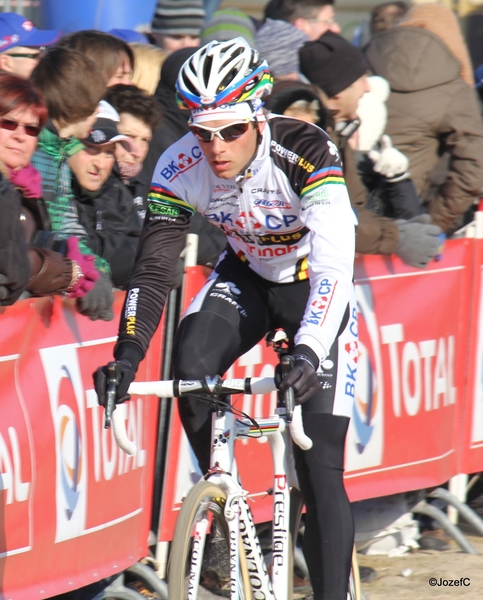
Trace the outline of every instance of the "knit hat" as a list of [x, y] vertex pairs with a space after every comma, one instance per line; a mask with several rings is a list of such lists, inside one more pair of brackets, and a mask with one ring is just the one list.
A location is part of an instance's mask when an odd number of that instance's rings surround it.
[[250, 17], [240, 10], [236, 8], [228, 8], [214, 12], [212, 16], [207, 23], [201, 32], [201, 37], [200, 46], [203, 46], [212, 41], [216, 40], [220, 42], [229, 40], [241, 36], [248, 42], [251, 47], [255, 47], [255, 26], [253, 21]]
[[267, 19], [263, 25], [259, 28], [255, 35], [256, 46], [262, 58], [266, 60], [274, 77], [278, 77], [301, 71], [300, 70], [298, 50], [305, 42], [309, 41], [309, 37], [303, 32], [290, 23], [284, 21], [278, 20]]
[[203, 0], [158, 0], [152, 23], [152, 32], [167, 35], [184, 35], [199, 36], [203, 23], [205, 15], [205, 11], [203, 7]]
[[329, 97], [334, 96], [346, 89], [361, 77], [367, 73], [368, 66], [361, 51], [340, 35], [329, 30], [316, 40], [305, 43], [299, 50], [300, 64], [300, 69], [310, 82], [318, 86]]

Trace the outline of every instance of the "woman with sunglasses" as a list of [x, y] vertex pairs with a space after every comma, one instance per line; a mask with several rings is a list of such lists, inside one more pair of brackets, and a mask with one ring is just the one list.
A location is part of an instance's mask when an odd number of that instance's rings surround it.
[[[16, 226], [22, 225], [22, 244], [28, 257], [26, 290], [32, 295], [38, 296], [63, 293], [70, 297], [80, 297], [92, 288], [98, 276], [93, 264], [93, 257], [84, 257], [80, 254], [76, 238], [70, 238], [61, 242], [51, 231], [46, 209], [42, 201], [41, 178], [39, 173], [31, 164], [31, 158], [37, 146], [38, 136], [47, 118], [47, 108], [39, 91], [30, 81], [3, 72], [0, 76], [0, 170], [10, 185], [3, 187], [2, 204], [5, 200], [5, 195], [10, 195], [12, 204], [18, 206]], [[6, 211], [4, 207], [1, 221], [6, 217]], [[18, 268], [23, 268], [20, 260]]]
[[[281, 392], [292, 386], [297, 402], [302, 405], [304, 427], [314, 446], [308, 452], [295, 448], [296, 467], [306, 507], [304, 549], [315, 600], [346, 600], [354, 535], [352, 516], [342, 477], [345, 440], [354, 399], [357, 352], [357, 318], [353, 280], [356, 220], [342, 174], [342, 163], [336, 148], [325, 132], [314, 125], [288, 117], [264, 113], [261, 100], [273, 87], [267, 63], [240, 37], [226, 42], [211, 42], [194, 53], [181, 68], [177, 83], [178, 102], [191, 111], [191, 132], [170, 147], [159, 159], [148, 199], [148, 212], [126, 301], [114, 354], [120, 377], [118, 397], [122, 402], [158, 323], [191, 214], [199, 210], [227, 234], [228, 245], [205, 286], [191, 304], [179, 326], [174, 343], [173, 368], [174, 378], [189, 379], [225, 373], [234, 361], [260, 341], [270, 329], [281, 327], [289, 334], [294, 368], [278, 380]], [[181, 419], [203, 473], [209, 468], [210, 409], [192, 397], [177, 401]], [[101, 404], [105, 402], [105, 366], [95, 372], [96, 389]]]

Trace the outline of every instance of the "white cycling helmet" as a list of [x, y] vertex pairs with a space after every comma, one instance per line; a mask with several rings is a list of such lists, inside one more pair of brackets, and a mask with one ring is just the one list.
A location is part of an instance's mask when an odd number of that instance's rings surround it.
[[261, 61], [258, 52], [250, 47], [243, 37], [238, 37], [224, 42], [212, 41], [195, 52], [181, 67], [176, 84], [178, 104], [183, 108], [192, 109], [217, 107], [221, 105], [248, 101], [258, 99], [270, 93], [273, 85], [273, 81], [266, 61]]

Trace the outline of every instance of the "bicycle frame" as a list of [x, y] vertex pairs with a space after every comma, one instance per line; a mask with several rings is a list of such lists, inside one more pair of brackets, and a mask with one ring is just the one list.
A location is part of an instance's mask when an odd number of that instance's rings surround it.
[[[290, 489], [294, 485], [298, 488], [291, 450], [291, 437], [302, 449], [309, 449], [313, 442], [304, 434], [300, 406], [295, 407], [290, 425], [279, 414], [286, 414], [286, 409], [280, 406], [274, 416], [257, 419], [257, 423], [246, 418], [237, 419], [229, 409], [231, 405], [218, 404], [212, 416], [212, 429], [210, 467], [205, 479], [221, 487], [227, 496], [223, 511], [228, 527], [230, 554], [230, 598], [234, 600], [239, 598], [237, 578], [239, 573], [240, 541], [243, 547], [243, 559], [247, 564], [249, 581], [255, 600], [285, 600], [291, 587], [290, 542]], [[247, 499], [248, 494], [239, 483], [234, 454], [234, 439], [266, 435], [270, 444], [274, 470], [273, 501], [273, 546], [271, 570], [271, 578], [268, 573]], [[130, 394], [153, 395], [160, 397], [174, 397], [194, 393], [207, 392], [215, 397], [217, 387], [224, 396], [235, 393], [262, 394], [276, 390], [274, 378], [221, 379], [208, 377], [204, 380], [178, 381], [134, 382], [129, 389]], [[200, 519], [195, 527], [188, 585], [188, 599], [195, 600], [197, 596], [205, 536], [210, 524], [207, 519]], [[120, 448], [131, 455], [136, 453], [136, 447], [126, 435], [124, 405], [120, 404], [112, 414], [114, 436]], [[220, 505], [214, 501], [212, 508], [215, 512], [220, 509]]]
[[[290, 587], [290, 531], [289, 527], [290, 507], [290, 487], [297, 481], [292, 460], [290, 435], [284, 420], [277, 416], [257, 419], [258, 427], [245, 419], [235, 419], [233, 413], [219, 410], [212, 414], [212, 439], [210, 469], [205, 478], [223, 488], [228, 496], [224, 512], [229, 527], [231, 584], [230, 588], [231, 600], [238, 600], [238, 589], [236, 579], [239, 572], [239, 546], [241, 541], [248, 569], [248, 574], [254, 598], [284, 600]], [[238, 482], [234, 452], [234, 439], [246, 437], [258, 437], [263, 434], [268, 436], [271, 450], [274, 471], [273, 496], [273, 516], [271, 578], [268, 574], [253, 520], [246, 498], [248, 494]], [[201, 564], [191, 564], [193, 579], [199, 580], [196, 576], [201, 568]], [[200, 526], [204, 531], [196, 529], [195, 537], [206, 532], [206, 525], [201, 521]], [[202, 552], [196, 556], [194, 562], [201, 563]], [[192, 597], [196, 599], [196, 592]]]

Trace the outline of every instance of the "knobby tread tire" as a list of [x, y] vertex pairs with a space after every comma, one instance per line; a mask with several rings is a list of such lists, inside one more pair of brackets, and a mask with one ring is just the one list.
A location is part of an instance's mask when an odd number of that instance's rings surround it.
[[[203, 506], [208, 503], [212, 506], [219, 506], [219, 511], [216, 511], [216, 519], [219, 526], [228, 533], [228, 527], [224, 514], [223, 505], [226, 500], [226, 493], [218, 486], [208, 481], [199, 481], [190, 491], [183, 502], [177, 521], [174, 536], [171, 546], [168, 564], [168, 600], [186, 600], [186, 578], [185, 569], [190, 551], [191, 535], [196, 518]], [[251, 593], [246, 565], [245, 556], [241, 549], [240, 556], [240, 571], [239, 575], [240, 589], [243, 595], [243, 600], [251, 600]]]
[[155, 597], [160, 600], [167, 600], [168, 596], [166, 583], [160, 579], [154, 570], [149, 565], [138, 562], [132, 565], [125, 570], [125, 578], [131, 576], [145, 585], [149, 592], [154, 593]]
[[359, 569], [357, 559], [357, 555], [356, 550], [354, 545], [352, 556], [352, 562], [350, 575], [348, 595], [348, 600], [362, 600], [362, 595]]
[[120, 589], [110, 592], [105, 592], [103, 596], [102, 595], [102, 600], [144, 600], [144, 597], [139, 593], [133, 590], [126, 588]]

